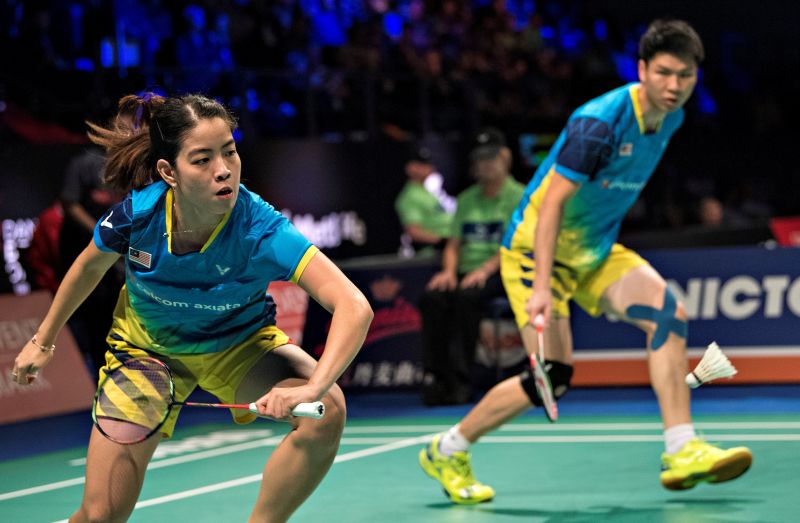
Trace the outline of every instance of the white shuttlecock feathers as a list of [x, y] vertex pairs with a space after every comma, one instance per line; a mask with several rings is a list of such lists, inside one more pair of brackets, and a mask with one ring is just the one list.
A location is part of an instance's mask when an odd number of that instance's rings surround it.
[[703, 384], [719, 378], [730, 378], [738, 372], [719, 347], [716, 342], [712, 342], [708, 347], [694, 371], [686, 375], [685, 382], [692, 388], [696, 388]]

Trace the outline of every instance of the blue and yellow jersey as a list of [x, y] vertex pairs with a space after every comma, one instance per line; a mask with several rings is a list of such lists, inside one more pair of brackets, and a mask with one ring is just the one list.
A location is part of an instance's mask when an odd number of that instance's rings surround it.
[[171, 253], [172, 190], [161, 180], [142, 189], [131, 192], [123, 201], [109, 209], [95, 225], [94, 242], [100, 250], [123, 254], [126, 266], [126, 283], [121, 292], [114, 316], [111, 336], [123, 336], [131, 345], [166, 354], [190, 354], [219, 352], [240, 343], [260, 329], [275, 323], [275, 303], [266, 290], [272, 280], [297, 280], [317, 250], [282, 214], [242, 185], [235, 206], [221, 221], [200, 251], [178, 255]]
[[503, 247], [532, 255], [538, 210], [554, 171], [580, 185], [576, 192], [565, 204], [555, 254], [555, 261], [574, 268], [594, 268], [606, 258], [617, 238], [622, 220], [639, 195], [660, 161], [670, 139], [683, 122], [683, 109], [667, 114], [659, 129], [649, 133], [645, 128], [638, 97], [639, 83], [632, 83], [609, 92], [588, 102], [574, 111], [544, 162], [540, 166], [527, 187], [504, 238]]

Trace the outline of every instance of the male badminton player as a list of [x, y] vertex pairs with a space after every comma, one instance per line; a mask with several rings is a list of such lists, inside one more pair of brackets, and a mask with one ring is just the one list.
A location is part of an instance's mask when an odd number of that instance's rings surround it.
[[[126, 259], [126, 281], [115, 308], [104, 372], [111, 372], [123, 360], [149, 355], [165, 362], [172, 371], [176, 401], [182, 401], [199, 385], [228, 405], [254, 402], [260, 415], [288, 421], [293, 429], [269, 457], [250, 521], [286, 521], [323, 479], [337, 451], [345, 419], [344, 396], [335, 383], [360, 348], [373, 315], [363, 294], [274, 208], [240, 184], [241, 165], [233, 135], [235, 118], [218, 102], [200, 95], [166, 98], [149, 94], [122, 98], [119, 116], [106, 127], [90, 124], [92, 140], [107, 149], [106, 181], [129, 195], [105, 213], [95, 227], [94, 238], [70, 268], [34, 338], [20, 351], [12, 371], [21, 386], [33, 380], [54, 355], [53, 343], [65, 322], [121, 255]], [[159, 432], [136, 445], [121, 445], [93, 430], [88, 449], [83, 502], [69, 521], [124, 521], [130, 516], [142, 487], [145, 469], [161, 437], [170, 437], [180, 409], [173, 409]], [[325, 351], [317, 363], [275, 326], [275, 304], [265, 290], [272, 280], [293, 280], [333, 314]], [[291, 417], [290, 412], [297, 404], [322, 400], [327, 414], [320, 420]], [[148, 405], [131, 401], [130, 405], [117, 405], [117, 412], [147, 417]], [[251, 423], [257, 414], [238, 408], [232, 412], [236, 423]]]
[[[571, 299], [593, 316], [608, 311], [646, 332], [649, 372], [663, 419], [665, 447], [660, 480], [666, 489], [688, 489], [703, 481], [715, 483], [736, 478], [749, 468], [753, 456], [747, 448], [719, 449], [697, 438], [690, 416], [690, 393], [683, 379], [688, 370], [686, 354], [687, 316], [661, 276], [638, 254], [616, 243], [620, 224], [657, 166], [668, 143], [685, 118], [682, 107], [693, 92], [704, 51], [699, 35], [685, 21], [656, 19], [641, 38], [638, 65], [639, 82], [619, 87], [579, 107], [571, 116], [552, 149], [529, 184], [507, 230], [501, 250], [501, 274], [527, 351], [533, 355], [539, 347], [532, 320], [541, 313], [545, 320], [545, 364], [556, 399], [567, 392], [573, 372], [572, 347], [568, 303]], [[456, 426], [437, 436], [418, 456], [424, 472], [440, 482], [453, 503], [470, 504], [493, 499], [495, 490], [473, 478], [468, 450], [479, 438], [533, 406], [543, 405], [531, 370], [497, 384]]]

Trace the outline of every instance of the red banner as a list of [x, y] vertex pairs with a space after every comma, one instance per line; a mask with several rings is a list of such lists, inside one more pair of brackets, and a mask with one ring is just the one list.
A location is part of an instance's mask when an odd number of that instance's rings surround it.
[[289, 282], [277, 281], [269, 285], [268, 292], [273, 298], [277, 306], [276, 325], [290, 337], [295, 344], [302, 345], [303, 332], [308, 304], [308, 296], [305, 291], [296, 285]]
[[770, 226], [776, 239], [780, 245], [796, 247], [800, 246], [800, 216], [786, 217], [773, 218], [770, 222]]
[[26, 341], [32, 337], [51, 304], [50, 294], [46, 291], [38, 291], [26, 296], [0, 295], [0, 424], [33, 419], [87, 409], [91, 407], [95, 387], [75, 341], [68, 328], [62, 330], [55, 343], [57, 347], [54, 357], [48, 366], [41, 370], [37, 379], [30, 386], [20, 386], [13, 382], [10, 374], [13, 368], [15, 358]]

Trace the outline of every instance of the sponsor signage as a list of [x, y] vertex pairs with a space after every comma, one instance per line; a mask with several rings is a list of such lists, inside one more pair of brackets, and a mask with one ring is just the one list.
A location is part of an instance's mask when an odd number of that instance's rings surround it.
[[[434, 263], [413, 261], [399, 262], [393, 257], [391, 263], [379, 262], [353, 267], [343, 267], [344, 272], [367, 297], [374, 311], [374, 317], [361, 351], [339, 381], [341, 387], [351, 389], [397, 389], [418, 387], [422, 380], [421, 347], [421, 317], [417, 304], [426, 284], [435, 271]], [[318, 359], [322, 354], [326, 337], [330, 327], [330, 314], [313, 301], [309, 303], [303, 339], [304, 348]]]
[[51, 304], [50, 294], [45, 291], [36, 291], [26, 296], [0, 295], [0, 424], [33, 419], [87, 409], [91, 407], [95, 387], [83, 358], [68, 328], [63, 328], [55, 343], [57, 347], [54, 357], [48, 366], [41, 370], [37, 379], [30, 386], [21, 386], [12, 381], [11, 374], [16, 356], [27, 341], [32, 337]]
[[[727, 248], [655, 251], [641, 253], [665, 278], [679, 300], [683, 301], [689, 320], [689, 347], [705, 346], [715, 340], [723, 347], [743, 347], [764, 348], [785, 346], [800, 348], [800, 339], [797, 334], [800, 330], [800, 249], [788, 248]], [[615, 325], [604, 318], [592, 319], [573, 306], [573, 326], [576, 348], [592, 350], [638, 348], [643, 346], [645, 336], [637, 329], [629, 326]]]
[[[800, 249], [751, 247], [646, 251], [641, 252], [667, 280], [669, 285], [685, 306], [689, 319], [688, 347], [691, 367], [695, 365], [710, 342], [717, 341], [740, 372], [736, 377], [718, 383], [800, 383]], [[363, 348], [340, 382], [343, 387], [365, 389], [417, 387], [421, 379], [421, 320], [417, 304], [426, 283], [438, 266], [433, 262], [408, 261], [389, 264], [365, 262], [344, 271], [368, 297], [376, 314]], [[593, 318], [573, 306], [572, 322], [574, 335], [576, 372], [573, 383], [579, 386], [649, 385], [644, 333], [631, 325], [603, 317]], [[322, 353], [331, 316], [314, 302], [309, 303], [303, 346], [317, 357]], [[484, 365], [491, 364], [479, 346], [478, 355]]]
[[[679, 300], [683, 301], [689, 320], [688, 346], [691, 366], [695, 365], [708, 343], [716, 340], [740, 372], [731, 383], [759, 383], [800, 382], [800, 248], [785, 248], [747, 247], [644, 251], [640, 252], [665, 278]], [[593, 385], [648, 383], [644, 334], [632, 326], [602, 318], [592, 318], [573, 306], [573, 330], [576, 349], [576, 383]]]
[[268, 292], [273, 298], [276, 304], [276, 323], [278, 327], [290, 337], [293, 343], [303, 346], [303, 332], [309, 299], [307, 293], [302, 289], [293, 283], [281, 281], [270, 282]]

